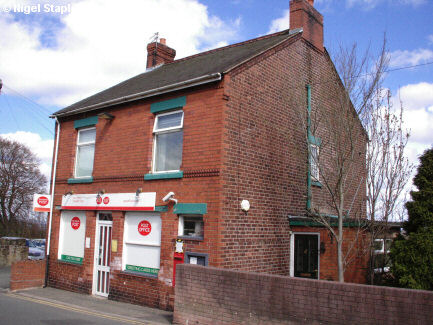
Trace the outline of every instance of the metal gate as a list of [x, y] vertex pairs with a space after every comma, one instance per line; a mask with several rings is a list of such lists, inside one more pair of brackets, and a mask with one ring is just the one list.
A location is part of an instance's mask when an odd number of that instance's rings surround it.
[[109, 280], [111, 247], [112, 225], [112, 219], [111, 214], [105, 213], [99, 213], [98, 216], [96, 228], [97, 228], [95, 242], [95, 265], [94, 270], [93, 293], [101, 296], [108, 297], [109, 291]]

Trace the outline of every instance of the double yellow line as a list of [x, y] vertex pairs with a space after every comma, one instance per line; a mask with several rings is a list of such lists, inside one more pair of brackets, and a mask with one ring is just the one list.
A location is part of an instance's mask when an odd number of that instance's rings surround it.
[[133, 324], [151, 325], [151, 323], [147, 323], [118, 316], [109, 315], [97, 312], [95, 312], [75, 307], [71, 306], [68, 306], [48, 301], [35, 298], [12, 293], [8, 293], [7, 296], [15, 297], [19, 299], [33, 302], [61, 309], [75, 312], [94, 316], [117, 321], [124, 323]]

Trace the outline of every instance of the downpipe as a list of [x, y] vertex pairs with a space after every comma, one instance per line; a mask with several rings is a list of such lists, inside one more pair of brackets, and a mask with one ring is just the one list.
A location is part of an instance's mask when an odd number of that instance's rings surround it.
[[47, 287], [48, 281], [49, 262], [50, 252], [51, 233], [52, 229], [52, 224], [54, 204], [55, 183], [56, 179], [57, 162], [58, 154], [59, 141], [60, 131], [60, 124], [57, 117], [55, 117], [57, 125], [56, 144], [55, 149], [54, 166], [52, 174], [51, 195], [51, 199], [49, 216], [48, 229], [48, 233], [46, 251], [46, 266], [45, 275], [44, 288]]

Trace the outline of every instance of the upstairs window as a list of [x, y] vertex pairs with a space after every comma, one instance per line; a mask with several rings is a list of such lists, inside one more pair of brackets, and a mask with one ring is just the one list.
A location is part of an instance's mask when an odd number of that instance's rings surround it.
[[96, 132], [96, 128], [88, 128], [84, 129], [80, 129], [78, 132], [77, 147], [76, 151], [75, 172], [75, 178], [92, 177], [94, 159], [95, 145]]
[[153, 131], [154, 135], [153, 173], [163, 172], [179, 171], [182, 161], [183, 133], [183, 111], [174, 111], [176, 112], [165, 113], [156, 115], [154, 127]]
[[310, 161], [310, 168], [311, 176], [314, 181], [319, 181], [319, 160], [318, 162], [319, 154], [319, 148], [317, 145], [311, 144], [310, 145], [310, 154], [311, 152]]

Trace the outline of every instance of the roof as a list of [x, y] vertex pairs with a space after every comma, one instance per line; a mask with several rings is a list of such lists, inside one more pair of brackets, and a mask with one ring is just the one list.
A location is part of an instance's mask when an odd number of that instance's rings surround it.
[[197, 82], [213, 81], [220, 80], [222, 74], [242, 63], [275, 46], [298, 33], [302, 32], [302, 29], [287, 30], [239, 43], [216, 49], [173, 61], [172, 63], [165, 64], [145, 72], [60, 110], [54, 113], [53, 116], [65, 116], [89, 111], [95, 109], [105, 107], [127, 101], [134, 100], [172, 91], [176, 85], [185, 87], [197, 85]]
[[[343, 226], [348, 227], [363, 227], [367, 226], [386, 227], [391, 230], [391, 229], [395, 229], [399, 230], [403, 226], [403, 222], [395, 222], [387, 221], [389, 222], [379, 221], [372, 221], [368, 219], [364, 218], [349, 218], [345, 217], [343, 220]], [[299, 226], [320, 227], [324, 227], [324, 224], [318, 221], [319, 219], [313, 217], [307, 216], [288, 216], [290, 226]], [[338, 227], [338, 217], [334, 215], [325, 215], [325, 220], [333, 227]]]

